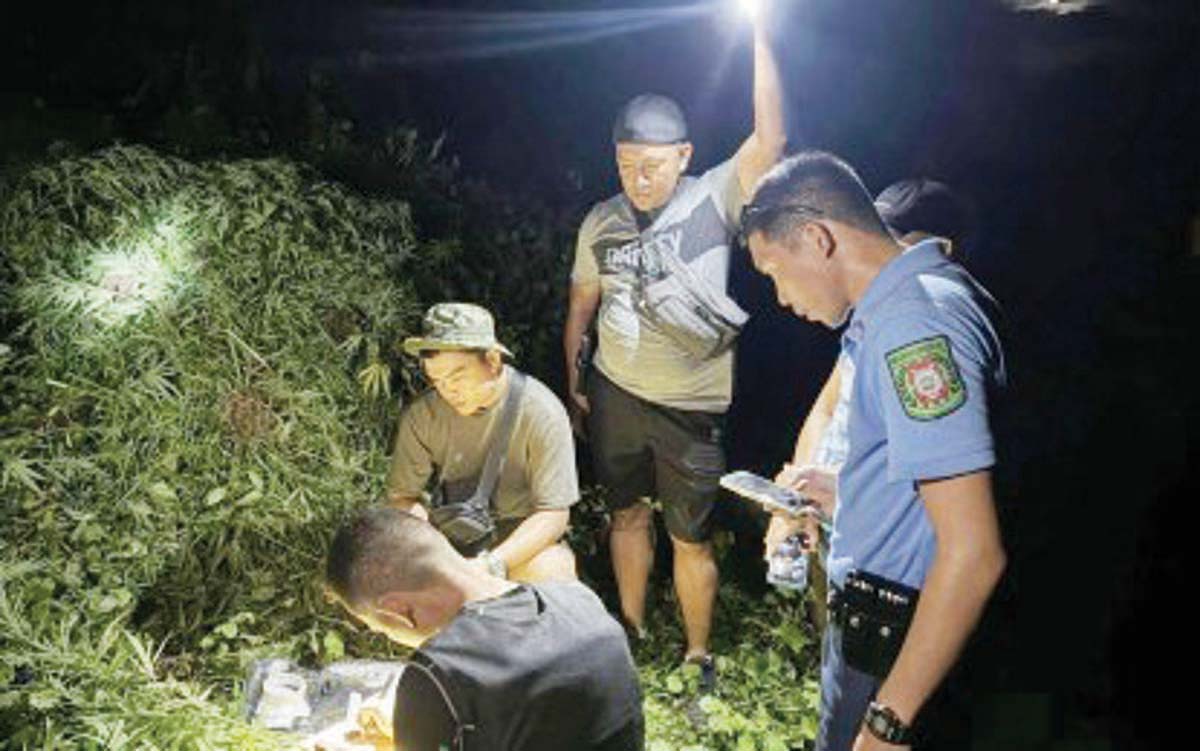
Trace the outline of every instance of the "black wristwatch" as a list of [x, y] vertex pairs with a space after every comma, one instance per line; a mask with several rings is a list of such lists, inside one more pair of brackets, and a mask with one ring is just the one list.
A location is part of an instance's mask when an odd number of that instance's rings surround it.
[[873, 701], [869, 705], [864, 718], [864, 725], [872, 735], [888, 744], [899, 745], [911, 745], [913, 734], [911, 728], [903, 723], [892, 709], [881, 703]]

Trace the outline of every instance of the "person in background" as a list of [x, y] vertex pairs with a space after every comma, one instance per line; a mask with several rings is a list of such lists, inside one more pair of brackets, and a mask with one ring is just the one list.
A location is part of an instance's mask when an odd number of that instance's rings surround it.
[[[615, 121], [613, 139], [622, 192], [592, 208], [579, 231], [563, 340], [571, 407], [584, 415], [598, 481], [608, 489], [613, 508], [610, 544], [623, 617], [632, 637], [644, 634], [646, 590], [653, 561], [651, 497], [660, 500], [674, 555], [674, 581], [686, 633], [685, 660], [700, 663], [705, 689], [716, 679], [709, 641], [718, 574], [710, 540], [713, 511], [726, 461], [721, 444], [722, 423], [732, 397], [733, 339], [747, 315], [727, 295], [728, 268], [738, 213], [753, 185], [783, 153], [785, 134], [780, 77], [761, 18], [754, 34], [754, 130], [735, 155], [697, 178], [684, 177], [694, 154], [683, 113], [675, 101], [653, 93], [635, 97], [622, 108]], [[580, 368], [581, 342], [597, 314], [598, 345], [589, 369]]]
[[461, 556], [435, 528], [417, 515], [380, 506], [357, 513], [336, 533], [329, 550], [326, 568], [326, 591], [359, 621], [396, 642], [419, 647], [397, 683], [392, 726], [358, 720], [368, 727], [355, 740], [401, 751], [563, 751], [641, 751], [644, 729], [637, 676], [622, 628], [587, 587], [574, 581], [519, 584], [492, 575]]
[[853, 168], [831, 154], [810, 150], [787, 159], [764, 177], [743, 213], [742, 226], [755, 268], [773, 281], [781, 306], [830, 328], [846, 327], [842, 339], [843, 387], [848, 411], [845, 461], [838, 473], [828, 572], [833, 618], [824, 633], [821, 672], [821, 711], [817, 747], [820, 751], [910, 748], [920, 711], [956, 661], [1007, 564], [991, 489], [995, 452], [989, 425], [989, 407], [1008, 379], [996, 327], [998, 309], [986, 291], [931, 238], [906, 250], [887, 229]]

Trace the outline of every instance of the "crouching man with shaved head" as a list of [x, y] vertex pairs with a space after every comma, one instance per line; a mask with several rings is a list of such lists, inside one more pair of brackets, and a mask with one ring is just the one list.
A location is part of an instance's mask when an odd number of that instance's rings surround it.
[[395, 748], [410, 751], [456, 750], [529, 751], [570, 749], [584, 751], [640, 751], [643, 747], [643, 722], [637, 677], [623, 630], [589, 589], [575, 581], [518, 584], [482, 571], [461, 555], [427, 520], [394, 508], [373, 508], [355, 516], [334, 536], [325, 571], [329, 594], [369, 628], [399, 643], [420, 647], [401, 675], [396, 695], [392, 736]]

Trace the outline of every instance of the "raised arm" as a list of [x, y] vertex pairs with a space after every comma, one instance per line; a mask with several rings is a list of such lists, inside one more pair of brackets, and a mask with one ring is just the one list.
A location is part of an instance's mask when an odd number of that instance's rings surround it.
[[736, 155], [738, 176], [743, 195], [749, 197], [758, 181], [780, 158], [786, 145], [786, 128], [784, 116], [782, 82], [778, 65], [771, 47], [764, 20], [760, 18], [754, 25], [754, 131], [742, 145]]

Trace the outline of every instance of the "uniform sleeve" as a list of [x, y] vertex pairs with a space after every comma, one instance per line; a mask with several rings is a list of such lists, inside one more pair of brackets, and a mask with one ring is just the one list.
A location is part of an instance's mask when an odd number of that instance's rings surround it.
[[405, 670], [397, 687], [393, 726], [394, 745], [398, 751], [438, 751], [442, 748], [451, 748], [454, 740], [454, 724], [450, 710], [440, 692], [424, 671], [409, 668]]
[[572, 284], [587, 284], [599, 281], [600, 274], [594, 251], [597, 222], [595, 208], [585, 218], [580, 227], [576, 242], [575, 256], [570, 279]]
[[433, 460], [429, 442], [429, 429], [432, 419], [430, 409], [424, 398], [419, 398], [408, 406], [400, 415], [386, 489], [388, 494], [412, 498], [420, 497], [433, 471]]
[[547, 390], [530, 414], [531, 421], [526, 452], [528, 479], [535, 510], [564, 509], [577, 502], [580, 496], [575, 459], [574, 441], [567, 413], [556, 397]]
[[738, 225], [742, 208], [748, 199], [743, 192], [737, 170], [736, 157], [734, 157], [714, 167], [703, 175], [701, 179], [709, 190], [716, 196], [718, 205], [723, 213], [723, 218], [727, 226], [734, 230]]
[[920, 315], [907, 315], [882, 323], [871, 347], [876, 388], [887, 435], [888, 481], [939, 479], [986, 469], [995, 464], [994, 446], [989, 424], [987, 379], [993, 368], [968, 320], [928, 311]]

